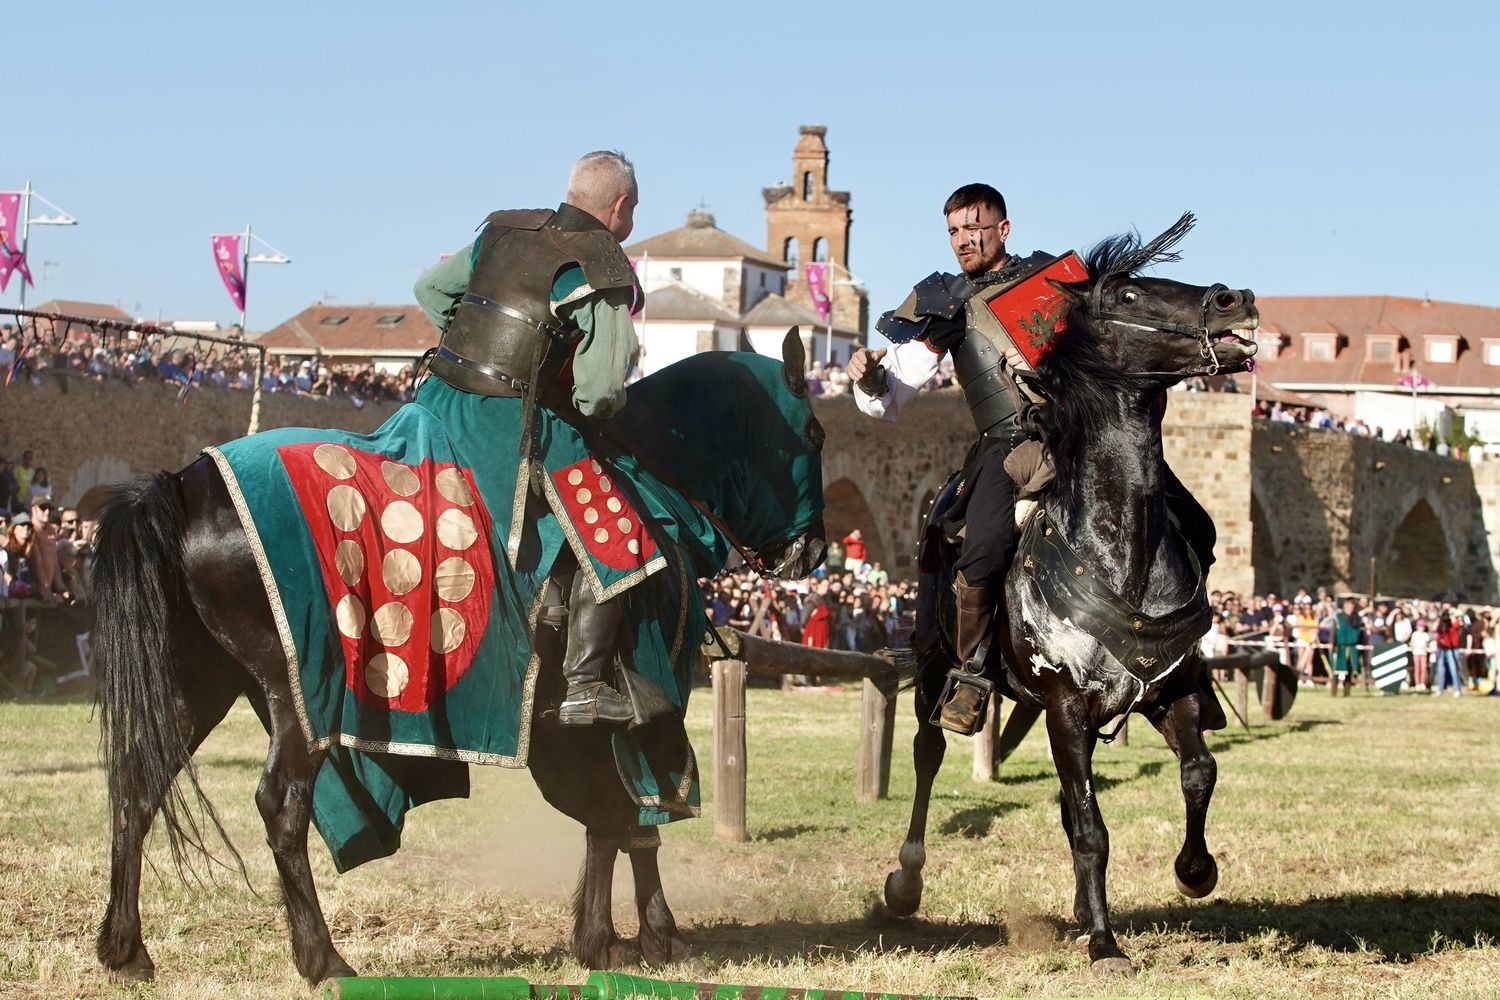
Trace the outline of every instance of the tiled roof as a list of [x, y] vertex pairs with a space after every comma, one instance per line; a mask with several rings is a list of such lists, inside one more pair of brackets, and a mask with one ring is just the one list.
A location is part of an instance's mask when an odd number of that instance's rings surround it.
[[[1261, 335], [1280, 333], [1283, 345], [1277, 358], [1264, 345], [1256, 363], [1261, 376], [1281, 386], [1319, 384], [1358, 385], [1372, 389], [1393, 388], [1403, 372], [1411, 366], [1434, 384], [1429, 392], [1440, 393], [1444, 389], [1500, 389], [1500, 365], [1485, 365], [1485, 341], [1500, 342], [1500, 307], [1475, 305], [1390, 296], [1266, 296], [1255, 299], [1261, 314]], [[1338, 332], [1336, 356], [1327, 362], [1307, 359], [1304, 333]], [[1449, 364], [1427, 361], [1427, 340], [1434, 337], [1459, 339], [1457, 359]], [[1368, 361], [1367, 342], [1371, 335], [1400, 337], [1393, 360]]]
[[642, 315], [644, 322], [665, 321], [721, 321], [739, 324], [739, 315], [720, 302], [680, 283], [671, 283], [647, 294]]
[[[809, 306], [788, 299], [777, 293], [768, 293], [740, 321], [747, 327], [772, 326], [784, 328], [797, 326], [806, 331], [817, 329], [826, 329], [827, 323]], [[858, 338], [858, 332], [835, 326], [836, 333]]]
[[712, 215], [700, 209], [694, 209], [689, 213], [687, 225], [647, 238], [624, 248], [628, 256], [636, 258], [649, 254], [652, 258], [671, 259], [744, 259], [763, 266], [786, 270], [790, 265], [747, 242], [717, 228]]
[[68, 300], [50, 300], [32, 307], [36, 312], [53, 313], [99, 319], [107, 319], [128, 322], [134, 318], [115, 305]]
[[437, 344], [438, 334], [421, 309], [414, 305], [362, 305], [358, 306], [315, 303], [274, 328], [251, 338], [271, 349], [298, 352], [315, 351], [377, 355], [419, 355]]

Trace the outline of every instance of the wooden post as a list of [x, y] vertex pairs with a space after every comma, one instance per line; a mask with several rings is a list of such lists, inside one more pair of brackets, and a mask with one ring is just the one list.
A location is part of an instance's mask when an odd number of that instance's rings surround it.
[[856, 794], [858, 802], [870, 802], [887, 798], [888, 794], [896, 704], [897, 676], [893, 670], [882, 675], [864, 678], [862, 684], [862, 715], [860, 749]]
[[1239, 716], [1243, 720], [1248, 720], [1248, 670], [1243, 667], [1235, 669], [1235, 701]]
[[971, 779], [975, 782], [988, 782], [994, 780], [996, 767], [995, 750], [999, 726], [1001, 697], [997, 692], [992, 692], [987, 705], [984, 723], [972, 737], [973, 745]]
[[716, 837], [741, 842], [748, 841], [746, 821], [746, 712], [745, 708], [746, 664], [738, 660], [715, 660], [711, 666], [714, 698], [714, 741], [715, 745], [714, 826]]

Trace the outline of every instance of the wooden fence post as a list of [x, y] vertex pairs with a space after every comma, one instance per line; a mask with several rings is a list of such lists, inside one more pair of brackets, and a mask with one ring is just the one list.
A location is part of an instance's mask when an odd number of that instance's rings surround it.
[[863, 679], [860, 751], [856, 793], [857, 801], [870, 802], [888, 797], [898, 678], [893, 670], [883, 674]]
[[1235, 701], [1239, 719], [1248, 720], [1248, 670], [1242, 667], [1235, 670]]
[[988, 701], [984, 723], [973, 736], [971, 777], [974, 782], [984, 783], [994, 780], [996, 766], [995, 753], [1001, 713], [1000, 706], [1002, 699], [998, 693], [992, 692]]
[[742, 842], [749, 840], [746, 823], [746, 712], [745, 708], [746, 664], [739, 660], [716, 660], [711, 664], [714, 701], [714, 817], [715, 837]]

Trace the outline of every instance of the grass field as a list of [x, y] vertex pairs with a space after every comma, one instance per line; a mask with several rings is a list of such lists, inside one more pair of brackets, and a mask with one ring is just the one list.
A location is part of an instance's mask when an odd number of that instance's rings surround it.
[[[1222, 871], [1218, 889], [1208, 901], [1183, 901], [1174, 890], [1171, 863], [1181, 839], [1182, 807], [1175, 762], [1155, 732], [1137, 721], [1130, 746], [1101, 746], [1096, 757], [1100, 803], [1111, 832], [1110, 901], [1121, 944], [1141, 968], [1134, 980], [1099, 980], [1063, 931], [1072, 896], [1071, 867], [1055, 804], [1056, 783], [1040, 733], [1033, 733], [994, 784], [969, 781], [969, 742], [953, 736], [931, 814], [927, 895], [917, 919], [895, 922], [870, 913], [904, 832], [911, 786], [909, 696], [902, 698], [890, 800], [866, 806], [853, 803], [859, 696], [854, 690], [820, 695], [753, 689], [749, 696], [750, 844], [719, 843], [712, 838], [712, 787], [705, 787], [705, 818], [670, 826], [662, 856], [667, 892], [697, 959], [666, 973], [721, 981], [948, 994], [1437, 997], [1500, 997], [1499, 698], [1332, 698], [1305, 691], [1289, 720], [1211, 736], [1220, 771], [1207, 834]], [[163, 840], [154, 837], [142, 903], [146, 940], [159, 970], [155, 986], [116, 988], [95, 963], [92, 940], [108, 884], [105, 794], [90, 706], [84, 703], [0, 704], [0, 996], [306, 997], [311, 993], [294, 972], [274, 870], [252, 799], [267, 739], [243, 702], [199, 754], [206, 785], [247, 861], [252, 886], [225, 873], [216, 885], [184, 886], [168, 873]], [[544, 805], [525, 773], [475, 767], [473, 799], [424, 806], [412, 814], [402, 852], [338, 878], [314, 832], [311, 857], [334, 938], [347, 960], [368, 975], [523, 975], [536, 981], [580, 982], [584, 972], [567, 956], [568, 901], [581, 851], [582, 831]], [[689, 718], [702, 768], [711, 776], [710, 697], [700, 690]], [[616, 882], [616, 924], [623, 936], [636, 933], [623, 858]]]

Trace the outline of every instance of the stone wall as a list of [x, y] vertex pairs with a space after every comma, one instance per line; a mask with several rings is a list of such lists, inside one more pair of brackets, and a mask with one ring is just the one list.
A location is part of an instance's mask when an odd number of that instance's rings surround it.
[[[179, 407], [176, 387], [160, 383], [101, 382], [53, 374], [37, 385], [22, 380], [0, 390], [0, 454], [17, 461], [24, 450], [33, 450], [38, 464], [47, 468], [54, 485], [54, 496], [64, 503], [75, 503], [90, 486], [145, 476], [162, 469], [175, 470], [190, 463], [202, 447], [242, 437], [248, 426], [251, 404], [250, 392], [210, 387], [195, 389]], [[261, 429], [291, 426], [333, 427], [359, 431], [371, 431], [395, 410], [393, 403], [371, 403], [358, 410], [348, 401], [266, 393], [262, 402]]]

